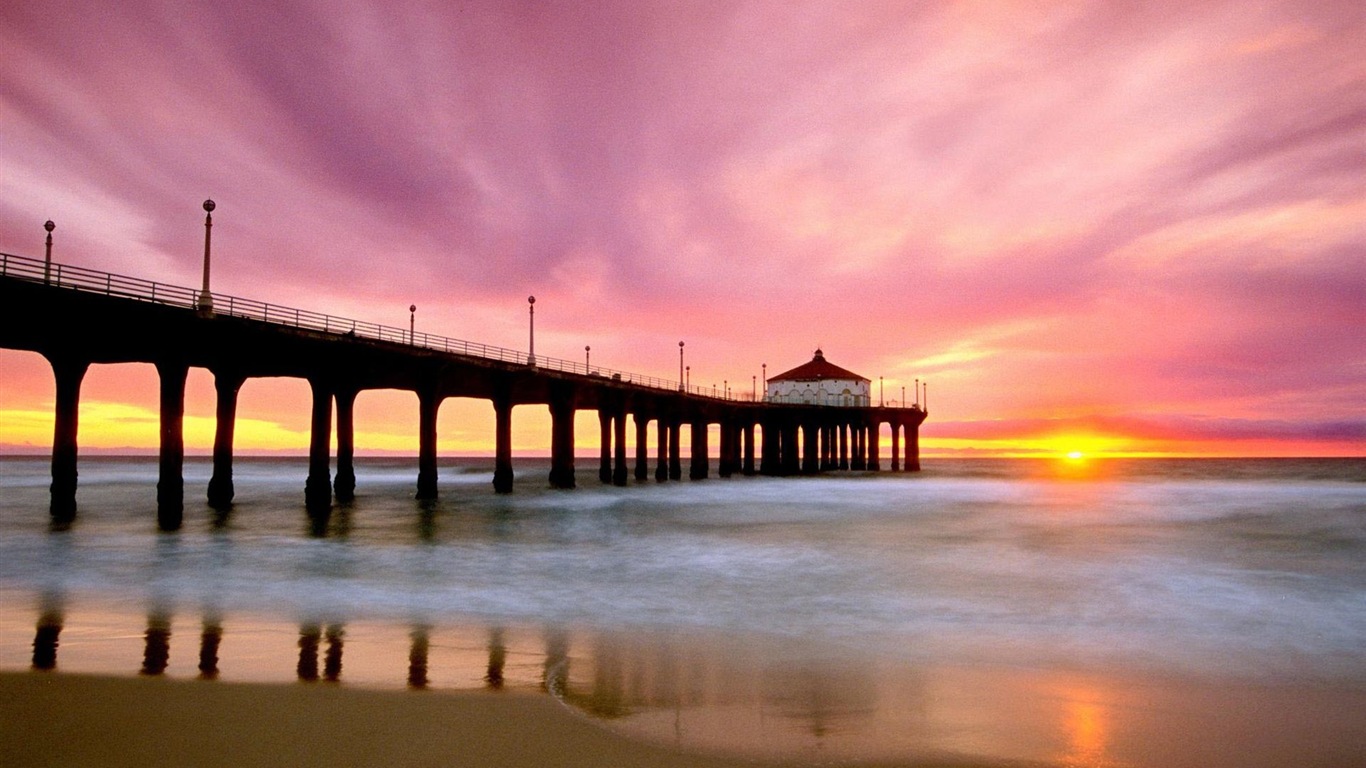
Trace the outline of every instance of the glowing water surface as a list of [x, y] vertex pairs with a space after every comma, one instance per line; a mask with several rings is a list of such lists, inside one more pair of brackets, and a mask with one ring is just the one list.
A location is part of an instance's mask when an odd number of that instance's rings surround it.
[[1043, 760], [1064, 765], [1283, 765], [1307, 755], [1345, 766], [1366, 738], [1358, 713], [1366, 699], [1366, 470], [1360, 461], [927, 462], [924, 473], [602, 486], [582, 467], [576, 492], [546, 490], [544, 462], [521, 461], [514, 495], [492, 494], [490, 461], [453, 461], [442, 467], [442, 498], [431, 505], [412, 501], [413, 461], [361, 460], [358, 499], [318, 521], [302, 510], [302, 460], [239, 461], [237, 505], [220, 515], [198, 502], [210, 468], [202, 459], [188, 462], [186, 525], [170, 535], [155, 531], [155, 459], [83, 460], [77, 524], [55, 532], [46, 523], [47, 462], [5, 458], [0, 467], [0, 670], [50, 665], [64, 671], [266, 681], [313, 680], [382, 687], [547, 689], [578, 709], [642, 737], [749, 754], [907, 760], [946, 755]]

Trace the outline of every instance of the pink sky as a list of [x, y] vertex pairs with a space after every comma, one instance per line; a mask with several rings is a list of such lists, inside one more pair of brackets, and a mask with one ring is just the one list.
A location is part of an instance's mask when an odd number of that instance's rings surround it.
[[[400, 326], [416, 303], [419, 330], [525, 349], [526, 295], [537, 295], [537, 353], [578, 360], [591, 344], [595, 364], [675, 377], [678, 339], [686, 340], [694, 383], [738, 384], [803, 363], [819, 345], [833, 362], [886, 384], [889, 399], [918, 377], [931, 382], [927, 450], [1004, 450], [1054, 436], [1088, 438], [1096, 450], [1331, 455], [1366, 454], [1366, 5], [1359, 2], [1005, 3], [670, 3], [50, 2], [29, 0], [0, 11], [0, 251], [41, 257], [44, 219], [56, 221], [56, 260], [190, 286], [199, 283], [204, 197], [214, 198], [214, 290]], [[51, 407], [52, 380], [41, 357], [0, 351], [0, 447], [34, 443], [20, 423]], [[154, 405], [141, 373], [101, 373], [86, 403]], [[253, 415], [284, 423], [307, 391], [300, 385]]]

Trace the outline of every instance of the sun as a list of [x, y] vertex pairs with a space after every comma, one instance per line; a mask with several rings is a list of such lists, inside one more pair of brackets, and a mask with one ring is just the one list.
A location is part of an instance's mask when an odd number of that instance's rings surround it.
[[1085, 453], [1078, 450], [1072, 450], [1065, 454], [1066, 458], [1071, 461], [1079, 461], [1085, 458]]

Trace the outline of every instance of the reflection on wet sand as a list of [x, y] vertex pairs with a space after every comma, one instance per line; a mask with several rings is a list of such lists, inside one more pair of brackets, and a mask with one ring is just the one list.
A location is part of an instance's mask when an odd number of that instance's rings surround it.
[[207, 680], [216, 679], [219, 673], [218, 666], [219, 659], [218, 654], [222, 639], [222, 631], [221, 621], [217, 615], [211, 613], [204, 618], [201, 640], [198, 669], [200, 673], [199, 678]]
[[299, 656], [297, 667], [297, 676], [300, 681], [313, 682], [319, 680], [319, 653], [322, 641], [326, 639], [326, 650], [323, 657], [322, 679], [328, 682], [338, 682], [341, 676], [344, 629], [340, 624], [328, 624], [325, 630], [319, 623], [305, 623], [300, 625], [298, 642]]
[[325, 633], [327, 644], [324, 665], [324, 679], [329, 682], [339, 682], [342, 668], [342, 655], [344, 631], [339, 624], [329, 624]]
[[164, 673], [169, 663], [170, 651], [171, 629], [170, 617], [164, 609], [155, 609], [148, 614], [147, 625], [144, 636], [145, 640], [143, 661], [140, 674], [148, 676], [158, 676]]
[[490, 637], [488, 645], [488, 663], [484, 679], [490, 689], [501, 689], [504, 684], [504, 670], [507, 650], [504, 642], [504, 630], [500, 627], [494, 627], [490, 632]]
[[855, 667], [828, 669], [823, 667], [782, 665], [768, 668], [763, 674], [764, 696], [782, 716], [790, 718], [818, 739], [830, 733], [849, 728], [861, 720], [871, 717], [876, 709], [875, 684], [867, 673]]
[[[1206, 766], [1277, 766], [1304, 744], [1342, 745], [1362, 734], [1343, 713], [1366, 703], [1366, 692], [1350, 688], [1330, 694], [1304, 689], [1230, 688], [1190, 681], [1108, 678], [1056, 671], [977, 667], [918, 669], [850, 655], [839, 657], [795, 645], [738, 643], [732, 639], [573, 631], [559, 628], [408, 625], [312, 620], [294, 624], [225, 615], [213, 607], [177, 618], [168, 603], [154, 603], [142, 617], [101, 612], [92, 624], [58, 592], [38, 594], [28, 610], [0, 609], [0, 617], [23, 629], [2, 635], [0, 658], [38, 670], [57, 670], [61, 636], [63, 670], [126, 675], [138, 635], [127, 629], [141, 625], [141, 675], [186, 679], [279, 681], [296, 680], [342, 682], [344, 648], [348, 684], [418, 690], [468, 688], [543, 690], [579, 711], [636, 738], [757, 757], [810, 757], [844, 761], [951, 762], [961, 757], [1091, 767], [1168, 765], [1194, 744], [1207, 752]], [[181, 653], [178, 667], [172, 661], [172, 640], [199, 635], [199, 656]], [[1193, 740], [1196, 733], [1237, 733], [1241, 742], [1213, 746]]]
[[32, 668], [38, 670], [52, 670], [56, 668], [58, 644], [63, 625], [63, 614], [60, 595], [48, 594], [43, 597], [33, 645]]
[[569, 673], [568, 636], [563, 630], [553, 629], [547, 632], [545, 660], [543, 666], [543, 689], [552, 695], [563, 698]]
[[412, 629], [407, 683], [410, 688], [418, 690], [427, 688], [429, 682], [428, 678], [429, 634], [430, 628], [424, 625], [420, 625]]
[[298, 642], [299, 656], [297, 667], [297, 676], [300, 681], [310, 682], [318, 680], [318, 653], [321, 636], [321, 628], [315, 624], [304, 624], [300, 629]]

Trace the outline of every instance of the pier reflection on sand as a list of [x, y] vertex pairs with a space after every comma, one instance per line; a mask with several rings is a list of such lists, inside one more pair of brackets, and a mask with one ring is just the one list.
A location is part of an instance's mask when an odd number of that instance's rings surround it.
[[1363, 691], [1112, 677], [1074, 672], [982, 667], [909, 668], [860, 657], [857, 652], [782, 641], [576, 630], [554, 627], [453, 626], [317, 617], [296, 621], [151, 606], [139, 612], [80, 602], [51, 592], [5, 600], [0, 611], [0, 668], [228, 681], [325, 683], [420, 690], [516, 689], [545, 692], [609, 727], [645, 740], [753, 756], [905, 761], [953, 757], [1038, 760], [1060, 765], [1129, 766], [1183, 764], [1196, 754], [1206, 766], [1292, 764], [1306, 743], [1346, 756], [1363, 729], [1348, 715], [1366, 703]]

